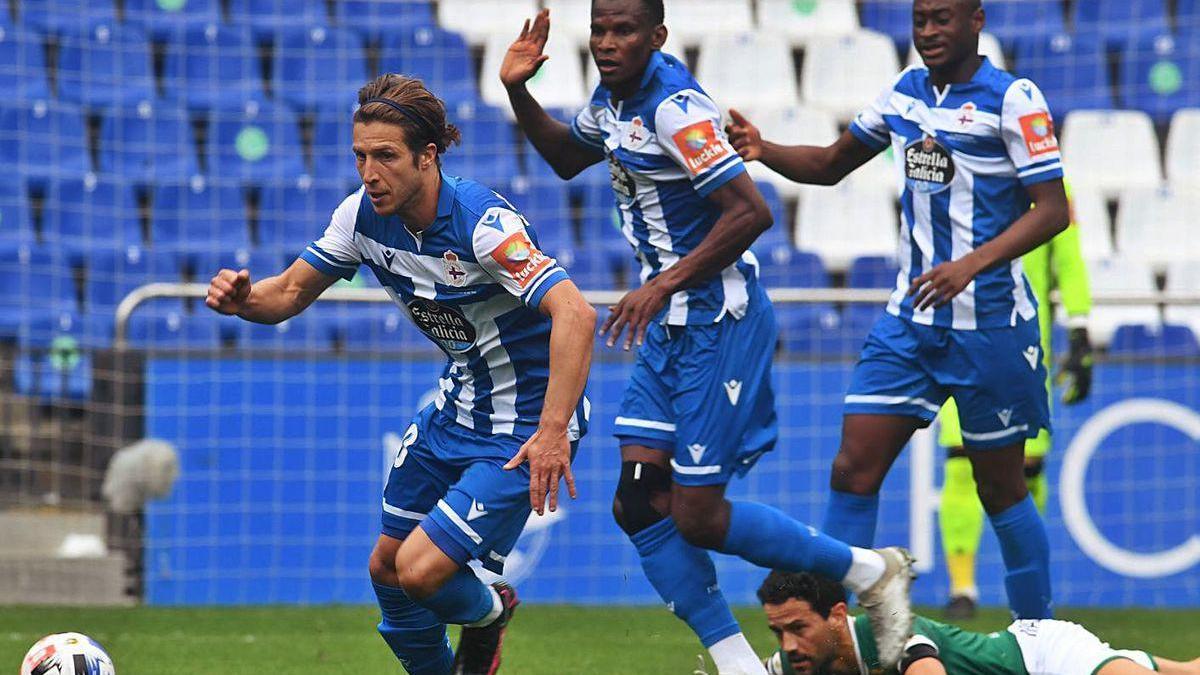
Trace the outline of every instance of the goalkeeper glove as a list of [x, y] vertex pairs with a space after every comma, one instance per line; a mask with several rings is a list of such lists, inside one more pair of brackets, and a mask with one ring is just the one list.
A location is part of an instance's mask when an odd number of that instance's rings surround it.
[[1062, 360], [1057, 378], [1058, 383], [1063, 389], [1062, 400], [1065, 405], [1077, 404], [1087, 398], [1091, 390], [1093, 361], [1092, 348], [1086, 327], [1077, 327], [1069, 330], [1069, 348], [1066, 357]]

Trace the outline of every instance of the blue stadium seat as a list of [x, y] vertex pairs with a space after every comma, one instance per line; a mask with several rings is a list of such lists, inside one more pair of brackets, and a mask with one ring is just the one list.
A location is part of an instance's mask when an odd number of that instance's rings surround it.
[[64, 33], [60, 40], [59, 55], [57, 65], [57, 90], [60, 98], [92, 107], [102, 107], [120, 103], [134, 103], [155, 98], [155, 85], [151, 61], [150, 45], [144, 34], [137, 28], [105, 23], [95, 25], [86, 31]]
[[1117, 327], [1108, 348], [1110, 355], [1151, 357], [1200, 358], [1200, 348], [1195, 335], [1187, 326], [1166, 324], [1161, 326], [1123, 325]]
[[791, 229], [787, 217], [783, 201], [775, 185], [765, 181], [756, 181], [755, 184], [767, 205], [772, 217], [772, 226], [760, 239], [767, 238], [767, 241], [788, 240], [786, 233]]
[[191, 312], [181, 301], [173, 299], [156, 299], [141, 307], [130, 316], [127, 337], [131, 346], [144, 349], [185, 350], [201, 350], [218, 349], [222, 345], [220, 316], [205, 308], [197, 308]]
[[858, 289], [883, 288], [889, 289], [894, 287], [899, 269], [895, 261], [888, 257], [876, 256], [864, 256], [853, 260], [847, 274], [847, 287]]
[[210, 115], [206, 173], [227, 180], [237, 179], [249, 183], [260, 183], [273, 180], [293, 179], [306, 174], [298, 122], [293, 112], [286, 107], [263, 100], [247, 100], [240, 107], [214, 109]]
[[0, 21], [0, 91], [6, 92], [6, 98], [20, 100], [43, 99], [51, 95], [43, 45], [41, 37], [35, 33]]
[[429, 0], [401, 0], [397, 2], [381, 3], [376, 0], [335, 0], [335, 14], [338, 24], [358, 31], [367, 40], [373, 43], [378, 41], [385, 30], [389, 32], [398, 28], [405, 29], [418, 26], [430, 26], [437, 23]]
[[[788, 235], [789, 228], [785, 218], [783, 204], [774, 185], [760, 181], [757, 185], [772, 215], [773, 223], [771, 227], [754, 241], [750, 248], [760, 263], [760, 278], [767, 286], [775, 286], [779, 280], [773, 276], [779, 266], [790, 261], [796, 250]], [[772, 276], [769, 281], [766, 276]]]
[[183, 280], [176, 258], [168, 253], [146, 250], [139, 247], [125, 250], [99, 250], [88, 256], [85, 271], [84, 298], [86, 310], [89, 316], [102, 316], [108, 319], [110, 328], [114, 310], [123, 298], [137, 287], [154, 282], [179, 282]]
[[106, 111], [101, 121], [99, 148], [100, 171], [129, 178], [142, 184], [159, 181], [179, 181], [200, 173], [198, 159], [190, 119], [184, 108], [168, 103], [153, 103], [145, 101], [136, 105], [115, 107]]
[[817, 254], [795, 250], [792, 246], [786, 247], [775, 247], [763, 255], [759, 255], [760, 277], [763, 284], [769, 287], [813, 288], [828, 288], [830, 284], [829, 275], [821, 259]]
[[1121, 77], [1121, 106], [1146, 112], [1159, 124], [1167, 125], [1176, 111], [1182, 108], [1200, 106], [1200, 40], [1180, 44], [1174, 36], [1165, 33], [1138, 38], [1131, 41], [1123, 53], [1120, 67]]
[[235, 105], [243, 101], [264, 96], [261, 71], [256, 48], [249, 30], [243, 26], [224, 26], [217, 23], [176, 32], [167, 44], [164, 69], [164, 92], [167, 97], [185, 103], [191, 110], [206, 111], [217, 106]]
[[460, 35], [430, 25], [411, 27], [402, 27], [394, 31], [388, 30], [383, 37], [379, 68], [383, 72], [395, 72], [408, 74], [421, 78], [429, 88], [452, 107], [457, 103], [477, 101], [476, 83], [470, 53], [466, 43]]
[[311, 307], [302, 313], [284, 322], [272, 325], [241, 321], [237, 327], [238, 343], [244, 349], [294, 350], [301, 348], [309, 350], [314, 349], [328, 350], [332, 348], [337, 329], [336, 323], [332, 321], [330, 312], [317, 307]]
[[52, 247], [20, 244], [8, 244], [0, 248], [0, 339], [40, 339], [77, 314], [77, 296], [71, 267], [65, 257]]
[[564, 267], [573, 281], [579, 288], [589, 290], [609, 290], [616, 286], [614, 257], [607, 255], [602, 248], [587, 246], [580, 246], [575, 248], [551, 251], [559, 264]]
[[125, 250], [142, 247], [143, 241], [138, 205], [131, 184], [120, 180], [104, 179], [89, 176], [83, 179], [52, 180], [47, 186], [42, 212], [41, 237], [46, 244], [63, 252], [73, 265], [82, 265], [85, 259], [94, 252], [105, 250]]
[[74, 105], [39, 99], [35, 101], [9, 103], [0, 101], [0, 164], [8, 172], [26, 176], [32, 186], [41, 187], [49, 177], [81, 177], [92, 170], [84, 118], [81, 110]]
[[32, 244], [36, 237], [33, 226], [32, 216], [25, 189], [22, 181], [10, 179], [0, 181], [0, 246], [15, 244]]
[[232, 251], [202, 252], [195, 255], [193, 263], [194, 267], [190, 270], [193, 280], [200, 283], [207, 283], [221, 269], [241, 270], [246, 269], [250, 272], [252, 280], [256, 280], [277, 275], [294, 261], [294, 257], [286, 258], [278, 252], [257, 249], [246, 251]]
[[111, 23], [116, 21], [116, 13], [113, 0], [21, 0], [15, 3], [20, 21], [26, 25], [46, 34], [58, 34], [69, 31], [83, 30], [96, 23]]
[[298, 110], [308, 111], [327, 101], [354, 101], [357, 91], [368, 79], [368, 69], [363, 42], [358, 34], [350, 30], [321, 27], [311, 27], [280, 32], [275, 42], [275, 53], [273, 77], [273, 89], [275, 94]]
[[325, 2], [314, 2], [310, 0], [230, 0], [229, 11], [231, 23], [248, 25], [252, 28], [257, 39], [261, 41], [271, 41], [276, 31], [282, 28], [290, 28], [327, 25], [328, 21], [325, 12]]
[[366, 351], [370, 352], [427, 348], [433, 345], [402, 311], [394, 307], [372, 307], [359, 309], [345, 315], [336, 322], [336, 330], [341, 339], [343, 348], [349, 351]]
[[1200, 0], [1175, 0], [1175, 27], [1178, 33], [1182, 36], [1192, 35], [1200, 33]]
[[775, 309], [779, 332], [779, 340], [784, 350], [793, 354], [817, 358], [848, 355], [855, 350], [855, 336], [843, 334], [840, 316], [832, 306], [823, 304], [790, 304], [776, 303]]
[[220, 0], [174, 0], [170, 2], [159, 0], [124, 0], [124, 15], [126, 23], [143, 27], [156, 41], [165, 41], [174, 33], [183, 30], [200, 27], [210, 24], [219, 24], [222, 20]]
[[312, 149], [313, 175], [318, 183], [340, 187], [356, 183], [361, 184], [352, 150], [353, 138], [353, 126], [351, 109], [349, 105], [342, 107], [319, 107], [314, 117]]
[[320, 237], [329, 224], [332, 213], [347, 195], [347, 191], [332, 186], [292, 181], [265, 185], [260, 192], [257, 225], [258, 245], [270, 251], [295, 255], [302, 251], [308, 244]]
[[613, 270], [625, 268], [634, 257], [633, 251], [620, 229], [620, 216], [616, 206], [614, 193], [607, 178], [608, 171], [606, 163], [603, 172], [605, 179], [604, 183], [584, 184], [581, 205], [581, 250], [592, 251], [604, 261], [609, 271], [607, 277], [612, 280]]
[[986, 13], [985, 31], [997, 37], [1005, 50], [1012, 51], [1016, 45], [1029, 40], [1038, 41], [1066, 32], [1063, 13], [1063, 3], [1059, 0], [987, 0], [985, 9]]
[[912, 42], [912, 4], [905, 2], [897, 2], [893, 0], [864, 0], [861, 4], [861, 23], [863, 27], [882, 33], [890, 37], [902, 51], [907, 51]]
[[575, 248], [574, 229], [565, 187], [562, 183], [552, 184], [531, 181], [523, 178], [515, 181], [506, 192], [501, 192], [527, 220], [536, 237], [539, 248], [550, 255], [557, 255], [563, 251]]
[[1014, 72], [1019, 76], [1029, 78], [1041, 88], [1049, 103], [1054, 117], [1061, 122], [1069, 111], [1077, 109], [1109, 109], [1113, 107], [1106, 52], [1101, 41], [1093, 36], [1083, 36], [1076, 38], [1066, 34], [1059, 34], [1043, 39], [1018, 42]]
[[450, 113], [450, 121], [458, 127], [462, 134], [462, 143], [449, 149], [442, 161], [447, 173], [473, 179], [503, 194], [510, 188], [510, 182], [520, 171], [512, 125], [502, 111], [491, 106], [465, 104]]
[[19, 350], [12, 366], [13, 388], [18, 394], [34, 397], [47, 402], [60, 401], [66, 399], [80, 401], [89, 398], [92, 388], [92, 357], [72, 335], [60, 334], [35, 340], [36, 344], [30, 344], [28, 340], [21, 340], [18, 345]]
[[1086, 2], [1073, 2], [1072, 21], [1073, 30], [1077, 35], [1092, 34], [1100, 38], [1109, 49], [1123, 50], [1129, 43], [1147, 35], [1160, 34], [1170, 29], [1166, 0], [1090, 0]]
[[250, 243], [243, 196], [239, 188], [227, 184], [213, 185], [201, 179], [180, 183], [165, 183], [157, 185], [153, 194], [151, 218], [151, 243], [153, 250], [175, 253], [184, 268], [192, 266], [198, 254], [216, 251], [250, 251]]

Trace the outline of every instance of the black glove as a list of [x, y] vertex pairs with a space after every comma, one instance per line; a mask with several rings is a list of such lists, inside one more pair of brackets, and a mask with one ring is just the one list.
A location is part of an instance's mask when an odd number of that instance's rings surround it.
[[1066, 357], [1062, 360], [1057, 377], [1058, 385], [1063, 388], [1062, 400], [1065, 405], [1077, 404], [1087, 398], [1091, 389], [1093, 363], [1092, 348], [1086, 327], [1070, 328], [1069, 335], [1069, 348]]

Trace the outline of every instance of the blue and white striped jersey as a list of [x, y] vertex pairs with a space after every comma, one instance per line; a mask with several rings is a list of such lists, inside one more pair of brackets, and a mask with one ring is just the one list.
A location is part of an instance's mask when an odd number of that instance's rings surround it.
[[[395, 302], [449, 358], [439, 385], [436, 407], [459, 424], [483, 434], [504, 434], [528, 437], [536, 430], [549, 377], [550, 319], [536, 310], [548, 290], [569, 277], [554, 259], [539, 251], [535, 232], [507, 200], [478, 183], [443, 174], [435, 222], [420, 234], [414, 234], [395, 216], [378, 216], [362, 189], [346, 198], [334, 213], [324, 235], [308, 247], [300, 257], [322, 273], [350, 279], [362, 263], [369, 267]], [[583, 396], [568, 427], [571, 441], [585, 434], [590, 404]]]
[[881, 151], [891, 144], [903, 190], [901, 199], [903, 220], [898, 257], [900, 272], [887, 311], [915, 323], [958, 329], [990, 328], [1015, 325], [1018, 316], [1027, 321], [1036, 315], [1036, 300], [1025, 279], [1020, 259], [983, 271], [947, 306], [917, 312], [906, 294], [911, 281], [938, 264], [960, 258], [1002, 233], [1032, 207], [1026, 186], [1063, 177], [1060, 155], [1049, 107], [1036, 84], [995, 68], [986, 58], [970, 82], [934, 89], [927, 68], [911, 67], [902, 72], [880, 96], [851, 123], [850, 132], [870, 147]]
[[[705, 238], [721, 213], [705, 197], [745, 171], [744, 164], [723, 133], [720, 111], [680, 61], [659, 51], [653, 53], [636, 95], [614, 103], [608, 90], [602, 85], [597, 87], [588, 106], [578, 113], [571, 126], [572, 136], [580, 144], [606, 154], [625, 239], [631, 244], [642, 267], [641, 282], [647, 282], [688, 254]], [[706, 283], [675, 294], [657, 319], [669, 325], [712, 324], [728, 314], [742, 318], [752, 297], [765, 296], [758, 287], [756, 258], [748, 250], [740, 260]]]

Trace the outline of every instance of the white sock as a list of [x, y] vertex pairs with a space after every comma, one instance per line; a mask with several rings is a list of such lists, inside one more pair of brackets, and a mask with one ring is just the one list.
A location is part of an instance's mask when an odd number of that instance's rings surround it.
[[886, 570], [886, 562], [880, 554], [873, 550], [852, 547], [853, 561], [846, 575], [841, 582], [847, 589], [857, 594], [861, 594], [875, 584], [883, 575]]
[[493, 603], [492, 608], [485, 616], [478, 621], [470, 624], [466, 624], [465, 627], [483, 627], [488, 625], [497, 619], [500, 615], [503, 609], [502, 601], [495, 589], [489, 586], [487, 590], [491, 593]]
[[767, 675], [764, 665], [741, 632], [721, 640], [709, 647], [709, 652], [717, 668], [719, 675]]

